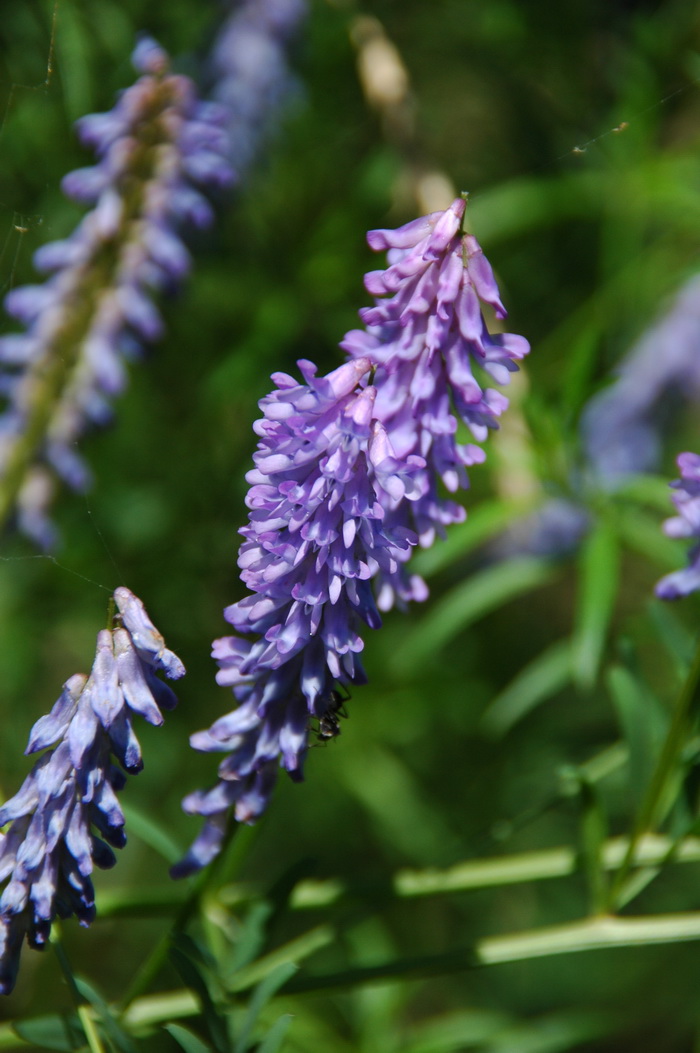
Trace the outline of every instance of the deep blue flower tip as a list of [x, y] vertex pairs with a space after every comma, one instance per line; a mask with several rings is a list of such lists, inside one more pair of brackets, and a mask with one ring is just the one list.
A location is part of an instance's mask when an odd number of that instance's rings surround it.
[[0, 993], [10, 993], [15, 983], [23, 938], [39, 950], [46, 944], [54, 918], [76, 916], [81, 924], [88, 925], [95, 915], [92, 870], [112, 867], [117, 859], [112, 849], [125, 845], [124, 816], [117, 795], [125, 783], [125, 774], [115, 762], [131, 773], [142, 768], [141, 751], [132, 726], [132, 715], [139, 714], [155, 725], [162, 723], [155, 684], [165, 689], [169, 704], [175, 696], [154, 675], [159, 669], [169, 676], [181, 676], [185, 671], [178, 657], [168, 650], [140, 600], [126, 588], [117, 589], [114, 599], [119, 612], [115, 627], [98, 633], [95, 659], [89, 677], [79, 673], [69, 679], [50, 713], [37, 721], [31, 731], [27, 753], [41, 753], [19, 791], [0, 807], [0, 825], [10, 825], [0, 837], [0, 881], [7, 882], [0, 898]]

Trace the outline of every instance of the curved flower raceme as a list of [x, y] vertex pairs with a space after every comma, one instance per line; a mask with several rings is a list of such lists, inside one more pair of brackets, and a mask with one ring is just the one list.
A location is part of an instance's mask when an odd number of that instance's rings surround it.
[[51, 275], [45, 283], [12, 289], [4, 301], [9, 314], [26, 325], [26, 333], [0, 337], [0, 390], [9, 402], [0, 418], [0, 525], [14, 509], [21, 529], [45, 548], [52, 544], [55, 533], [47, 515], [56, 476], [78, 491], [88, 486], [89, 472], [74, 446], [89, 424], [102, 424], [111, 415], [108, 400], [126, 385], [124, 361], [162, 333], [162, 320], [152, 302], [153, 291], [176, 288], [189, 270], [189, 256], [179, 234], [183, 226], [205, 227], [213, 221], [213, 210], [201, 190], [226, 186], [232, 181], [222, 107], [197, 101], [191, 80], [170, 72], [167, 54], [154, 42], [146, 38], [137, 45], [132, 60], [141, 78], [121, 95], [112, 112], [87, 116], [76, 124], [81, 141], [95, 150], [98, 163], [65, 176], [62, 188], [71, 199], [93, 207], [69, 239], [44, 245], [35, 255], [36, 268]]
[[683, 400], [697, 399], [700, 393], [700, 276], [695, 274], [683, 284], [667, 312], [647, 330], [621, 363], [615, 383], [598, 393], [588, 404], [582, 417], [582, 437], [590, 474], [599, 486], [614, 490], [632, 475], [657, 468], [660, 457], [664, 426], [674, 405]]
[[42, 949], [48, 940], [53, 919], [75, 915], [82, 925], [89, 925], [95, 913], [93, 884], [90, 876], [94, 866], [111, 867], [116, 860], [110, 846], [120, 848], [125, 844], [124, 817], [116, 795], [127, 780], [124, 772], [137, 773], [143, 766], [140, 748], [131, 724], [135, 714], [155, 725], [163, 724], [160, 708], [171, 709], [177, 701], [172, 691], [155, 674], [160, 671], [173, 680], [186, 672], [178, 657], [168, 650], [141, 603], [127, 588], [119, 587], [113, 595], [119, 613], [114, 628], [98, 633], [96, 657], [89, 678], [79, 673], [68, 680], [51, 712], [37, 721], [30, 734], [27, 755], [43, 751], [18, 793], [0, 807], [0, 825], [11, 824], [0, 840], [0, 881], [8, 881], [0, 899], [0, 993], [7, 994], [14, 988], [24, 936], [32, 947]]
[[[376, 366], [376, 416], [384, 424], [398, 459], [420, 454], [427, 464], [419, 476], [420, 497], [410, 505], [390, 497], [386, 505], [392, 522], [417, 529], [422, 547], [428, 547], [447, 524], [465, 519], [465, 509], [441, 493], [441, 482], [450, 493], [468, 485], [466, 467], [485, 460], [481, 446], [456, 440], [460, 421], [478, 442], [483, 441], [509, 403], [499, 391], [483, 386], [483, 375], [502, 385], [507, 383], [519, 360], [529, 351], [529, 343], [518, 334], [489, 334], [479, 301], [491, 305], [498, 320], [507, 317], [491, 268], [474, 236], [462, 232], [465, 198], [457, 198], [447, 211], [433, 213], [395, 230], [369, 231], [368, 242], [375, 251], [388, 250], [388, 268], [365, 275], [365, 287], [376, 296], [375, 306], [360, 311], [366, 329], [350, 331], [340, 345], [353, 356], [365, 356]], [[401, 599], [422, 599], [426, 590], [419, 578], [385, 577], [380, 607], [390, 607], [397, 593]]]
[[269, 130], [275, 115], [294, 92], [295, 84], [287, 65], [286, 52], [288, 42], [306, 15], [307, 7], [305, 0], [244, 0], [238, 3], [219, 31], [208, 64], [208, 69], [214, 79], [212, 94], [226, 114], [225, 126], [228, 137], [228, 155], [237, 177], [241, 177], [254, 159], [261, 141]]
[[366, 681], [359, 655], [362, 649], [361, 623], [376, 629], [381, 623], [369, 581], [381, 570], [390, 576], [417, 538], [409, 529], [386, 527], [384, 501], [417, 498], [416, 478], [425, 466], [419, 456], [396, 459], [383, 426], [373, 417], [377, 389], [366, 382], [371, 363], [360, 357], [317, 379], [312, 362], [300, 361], [304, 384], [281, 372], [272, 377], [278, 389], [260, 402], [264, 417], [255, 424], [259, 441], [247, 502], [250, 511], [239, 556], [241, 576], [251, 593], [224, 612], [236, 631], [252, 638], [229, 636], [215, 641], [213, 653], [220, 666], [216, 681], [232, 688], [239, 707], [190, 740], [196, 750], [226, 752], [215, 788], [191, 794], [183, 803], [186, 811], [207, 817], [203, 832], [174, 872], [177, 877], [207, 864], [219, 851], [230, 809], [238, 822], [252, 822], [266, 807], [279, 763], [295, 779], [301, 779], [312, 725], [321, 739], [336, 735], [345, 687]]
[[660, 598], [668, 600], [677, 599], [700, 589], [700, 455], [690, 452], [680, 454], [677, 461], [682, 477], [671, 484], [675, 491], [672, 499], [679, 514], [666, 520], [663, 531], [671, 538], [694, 538], [695, 542], [689, 553], [689, 567], [670, 573], [659, 581], [655, 591]]

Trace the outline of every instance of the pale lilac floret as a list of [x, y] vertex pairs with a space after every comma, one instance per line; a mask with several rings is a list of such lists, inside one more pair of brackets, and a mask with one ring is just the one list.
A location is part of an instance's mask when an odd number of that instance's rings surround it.
[[190, 268], [190, 256], [181, 236], [188, 227], [205, 227], [213, 221], [213, 209], [206, 195], [232, 183], [223, 108], [197, 100], [193, 83], [186, 77], [170, 73], [168, 55], [151, 39], [140, 40], [131, 58], [141, 78], [121, 94], [112, 112], [88, 115], [77, 122], [78, 138], [96, 154], [97, 164], [68, 174], [61, 184], [67, 196], [91, 208], [69, 238], [43, 246], [35, 255], [35, 267], [48, 276], [44, 283], [13, 289], [4, 300], [7, 313], [25, 326], [25, 333], [0, 336], [0, 388], [8, 403], [0, 419], [0, 522], [14, 509], [21, 529], [45, 547], [54, 538], [47, 515], [51, 488], [31, 483], [38, 469], [81, 491], [89, 485], [90, 474], [75, 445], [89, 426], [104, 424], [111, 417], [111, 400], [123, 390], [127, 379], [125, 361], [163, 334], [163, 322], [152, 298], [157, 291], [177, 289]]
[[682, 477], [671, 484], [675, 491], [672, 499], [679, 515], [669, 518], [664, 524], [664, 531], [670, 538], [692, 538], [696, 539], [689, 553], [689, 566], [681, 570], [668, 574], [658, 582], [655, 592], [660, 598], [670, 600], [677, 599], [700, 589], [700, 455], [690, 452], [680, 454], [677, 461]]
[[[446, 211], [433, 213], [393, 230], [375, 230], [368, 233], [368, 242], [375, 251], [388, 250], [388, 269], [369, 272], [365, 278], [366, 289], [376, 297], [374, 306], [359, 311], [366, 328], [349, 332], [341, 345], [350, 355], [367, 357], [376, 367], [377, 402], [374, 411], [385, 427], [397, 458], [422, 455], [427, 465], [417, 478], [422, 493], [411, 505], [391, 499], [386, 503], [390, 522], [416, 528], [422, 546], [429, 546], [448, 524], [464, 519], [464, 507], [444, 495], [468, 486], [467, 468], [484, 460], [484, 452], [480, 446], [508, 404], [501, 392], [483, 385], [488, 378], [503, 386], [530, 348], [523, 336], [489, 332], [481, 310], [481, 302], [488, 304], [500, 321], [506, 314], [492, 270], [475, 238], [462, 229], [466, 200], [459, 198]], [[419, 579], [385, 578], [380, 606], [389, 607], [397, 594], [402, 599], [423, 598], [426, 589]], [[466, 426], [475, 442], [458, 441], [459, 423]]]
[[219, 851], [229, 812], [238, 822], [252, 822], [265, 810], [279, 766], [300, 780], [314, 722], [330, 735], [337, 733], [337, 714], [349, 685], [366, 682], [361, 660], [363, 623], [374, 629], [382, 624], [370, 582], [380, 571], [391, 576], [417, 539], [406, 527], [388, 528], [383, 497], [397, 501], [418, 497], [417, 480], [425, 461], [414, 454], [400, 461], [395, 455], [382, 424], [373, 415], [377, 389], [367, 382], [371, 362], [358, 358], [319, 378], [311, 362], [300, 361], [304, 384], [283, 373], [273, 375], [277, 389], [259, 403], [265, 416], [254, 425], [260, 440], [253, 470], [247, 474], [249, 518], [239, 556], [240, 574], [250, 593], [226, 609], [225, 616], [239, 635], [215, 640], [213, 653], [219, 665], [218, 683], [232, 688], [239, 706], [191, 739], [194, 749], [228, 754], [219, 766], [219, 781], [211, 790], [192, 793], [184, 802], [185, 810], [206, 817], [205, 828], [175, 872], [179, 876], [205, 865]]
[[136, 713], [155, 726], [163, 722], [160, 708], [172, 708], [176, 701], [173, 692], [155, 674], [160, 671], [172, 679], [184, 675], [184, 665], [165, 645], [140, 602], [127, 588], [119, 587], [113, 596], [119, 612], [114, 628], [98, 633], [96, 656], [90, 676], [79, 674], [69, 678], [51, 712], [37, 721], [31, 731], [26, 753], [30, 755], [43, 751], [18, 793], [0, 806], [0, 826], [10, 825], [0, 837], [0, 882], [7, 882], [0, 898], [0, 993], [7, 994], [14, 988], [24, 936], [32, 947], [43, 949], [49, 937], [53, 919], [75, 915], [82, 925], [89, 925], [95, 915], [94, 892], [91, 876], [94, 866], [109, 868], [116, 862], [112, 849], [125, 845], [124, 816], [116, 796], [126, 782], [125, 772], [138, 773], [143, 765], [140, 747], [131, 723]]

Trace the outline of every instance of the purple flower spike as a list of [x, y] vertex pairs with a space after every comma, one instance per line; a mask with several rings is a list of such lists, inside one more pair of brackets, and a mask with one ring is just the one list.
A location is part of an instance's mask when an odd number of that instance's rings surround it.
[[680, 454], [677, 461], [681, 474], [681, 479], [670, 484], [675, 490], [672, 500], [679, 514], [666, 520], [663, 531], [671, 538], [695, 538], [696, 542], [691, 548], [689, 554], [689, 567], [669, 574], [658, 582], [655, 591], [659, 598], [669, 600], [677, 599], [700, 589], [700, 455], [690, 452]]
[[[464, 520], [465, 508], [443, 495], [443, 486], [450, 494], [468, 486], [467, 468], [484, 460], [484, 452], [478, 445], [456, 441], [459, 423], [465, 424], [478, 444], [484, 441], [508, 403], [499, 391], [483, 386], [484, 376], [504, 386], [530, 347], [521, 335], [488, 332], [479, 301], [489, 304], [498, 320], [507, 316], [491, 268], [474, 236], [462, 232], [465, 200], [458, 197], [445, 212], [435, 212], [395, 230], [370, 230], [367, 241], [375, 251], [388, 250], [388, 268], [365, 275], [366, 289], [376, 297], [375, 306], [360, 311], [366, 329], [349, 331], [340, 345], [351, 355], [366, 357], [375, 365], [377, 394], [375, 414], [385, 428], [398, 459], [420, 454], [427, 463], [416, 479], [421, 494], [411, 505], [391, 495], [386, 502], [389, 523], [396, 528], [415, 528], [421, 545], [428, 548], [449, 523]], [[407, 580], [403, 574], [382, 577], [384, 585], [378, 604], [385, 610], [396, 600], [423, 599], [427, 590], [418, 577]]]
[[170, 73], [168, 55], [153, 41], [144, 37], [133, 52], [133, 63], [141, 78], [121, 94], [112, 112], [86, 116], [77, 122], [78, 136], [97, 155], [96, 165], [67, 174], [62, 185], [67, 196], [92, 208], [69, 238], [43, 246], [35, 255], [35, 267], [49, 275], [45, 283], [11, 290], [4, 302], [8, 313], [26, 326], [26, 333], [0, 337], [0, 388], [8, 403], [0, 419], [0, 525], [15, 511], [20, 529], [45, 548], [55, 539], [47, 515], [53, 489], [43, 477], [59, 478], [75, 490], [85, 490], [91, 475], [74, 447], [89, 426], [104, 424], [110, 415], [109, 400], [126, 385], [125, 358], [133, 357], [134, 350], [161, 337], [163, 325], [152, 299], [155, 292], [176, 289], [188, 272], [191, 260], [180, 235], [189, 226], [207, 226], [214, 214], [203, 191], [214, 191], [233, 182], [221, 107], [198, 102], [190, 79]]
[[10, 825], [0, 837], [0, 882], [7, 882], [0, 898], [0, 993], [10, 994], [15, 983], [24, 936], [32, 947], [40, 949], [47, 943], [53, 919], [75, 915], [82, 925], [89, 925], [95, 913], [92, 867], [109, 868], [116, 862], [112, 849], [125, 845], [124, 817], [116, 795], [126, 781], [124, 771], [136, 773], [142, 766], [140, 749], [131, 725], [134, 712], [142, 715], [153, 724], [161, 724], [162, 691], [169, 701], [173, 694], [155, 675], [159, 670], [172, 679], [184, 674], [184, 666], [172, 652], [168, 651], [140, 602], [127, 588], [117, 588], [114, 598], [120, 612], [113, 629], [98, 633], [96, 657], [89, 678], [79, 673], [69, 679], [50, 713], [38, 720], [30, 733], [26, 754], [44, 751], [17, 794], [0, 806], [0, 826]]
[[218, 683], [231, 687], [239, 706], [190, 740], [194, 749], [227, 754], [218, 768], [219, 780], [211, 790], [190, 794], [183, 807], [206, 818], [204, 829], [173, 873], [180, 877], [208, 863], [220, 849], [229, 812], [239, 822], [253, 822], [267, 806], [279, 765], [297, 780], [301, 779], [311, 729], [321, 738], [334, 737], [348, 685], [366, 682], [359, 655], [363, 648], [362, 622], [374, 629], [382, 624], [369, 582], [381, 571], [392, 576], [417, 539], [411, 530], [387, 528], [385, 503], [417, 497], [416, 479], [426, 462], [416, 454], [398, 461], [382, 424], [375, 419], [376, 387], [366, 384], [371, 362], [358, 357], [319, 379], [311, 362], [299, 361], [305, 384], [281, 372], [273, 377], [277, 389], [259, 403], [264, 415], [254, 426], [260, 439], [254, 469], [247, 474], [249, 521], [240, 531], [245, 540], [240, 549], [239, 566], [249, 594], [226, 609], [225, 617], [238, 633], [250, 637], [228, 636], [214, 642], [213, 654], [219, 664]]
[[225, 114], [224, 125], [229, 141], [229, 159], [239, 177], [251, 166], [262, 140], [270, 133], [277, 113], [299, 89], [288, 68], [286, 53], [289, 41], [305, 17], [307, 9], [306, 0], [244, 0], [236, 5], [219, 31], [208, 65], [214, 76], [213, 95]]
[[675, 406], [682, 401], [696, 400], [700, 394], [700, 275], [695, 274], [683, 284], [667, 311], [645, 332], [618, 367], [616, 381], [593, 397], [585, 408], [581, 423], [582, 439], [591, 475], [598, 486], [613, 491], [635, 474], [652, 471], [659, 465], [663, 433]]

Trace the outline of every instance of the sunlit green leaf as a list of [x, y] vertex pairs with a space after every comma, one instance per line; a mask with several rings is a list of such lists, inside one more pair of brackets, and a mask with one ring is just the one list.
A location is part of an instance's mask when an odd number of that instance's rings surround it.
[[245, 1053], [248, 1048], [254, 1028], [260, 1013], [264, 1007], [277, 991], [282, 986], [298, 971], [296, 964], [288, 962], [279, 965], [275, 970], [265, 977], [252, 993], [244, 1021], [234, 1042], [233, 1053]]
[[572, 660], [574, 673], [581, 686], [590, 687], [596, 679], [606, 640], [617, 591], [619, 568], [618, 542], [612, 528], [605, 522], [600, 522], [584, 542], [580, 562], [575, 631], [572, 643]]
[[170, 1034], [171, 1036], [186, 1053], [211, 1053], [211, 1047], [189, 1030], [178, 1024], [171, 1023], [164, 1025], [164, 1030]]
[[516, 676], [494, 699], [484, 713], [482, 720], [483, 730], [492, 735], [502, 735], [540, 703], [550, 698], [571, 681], [571, 641], [567, 639], [553, 644], [522, 669]]
[[21, 1039], [32, 1044], [33, 1048], [65, 1051], [74, 1050], [84, 1045], [85, 1041], [82, 1029], [74, 1016], [68, 1017], [54, 1015], [25, 1020], [17, 1022], [12, 1026]]
[[549, 562], [538, 558], [522, 557], [497, 564], [472, 575], [431, 605], [416, 627], [409, 632], [393, 657], [392, 666], [400, 674], [409, 675], [417, 670], [429, 656], [433, 656], [471, 623], [511, 601], [551, 581], [558, 569]]
[[80, 993], [93, 1008], [97, 1018], [101, 1024], [105, 1034], [117, 1049], [125, 1053], [135, 1053], [135, 1045], [131, 1038], [119, 1024], [104, 999], [94, 987], [82, 978], [75, 977], [76, 986]]
[[292, 1014], [287, 1013], [281, 1016], [272, 1026], [262, 1040], [257, 1048], [256, 1053], [277, 1053], [281, 1048], [285, 1037], [294, 1018]]
[[653, 772], [663, 735], [668, 724], [665, 713], [646, 685], [629, 669], [616, 664], [607, 672], [607, 682], [629, 752], [630, 786], [634, 801], [638, 804]]

